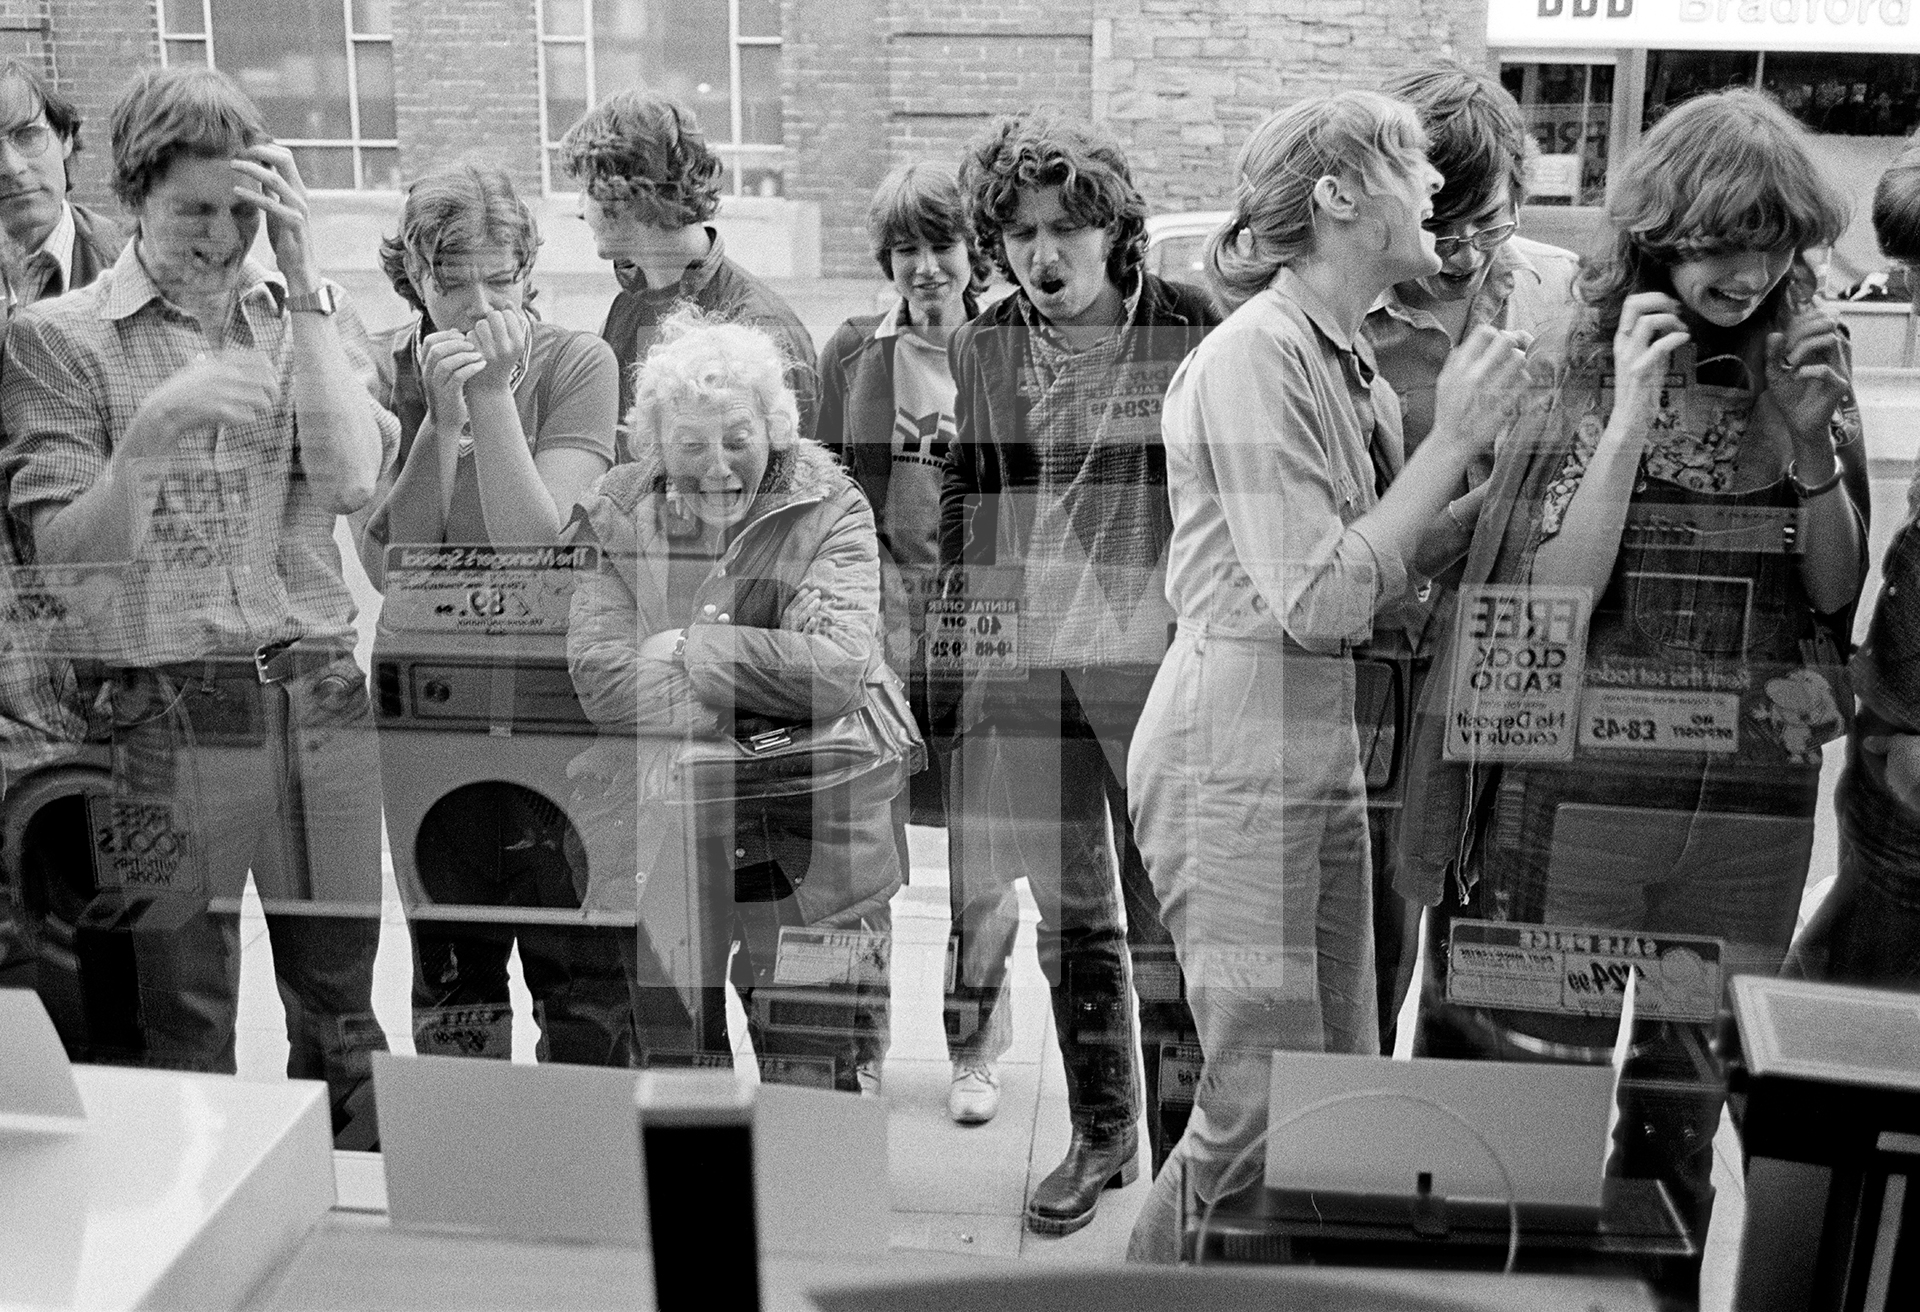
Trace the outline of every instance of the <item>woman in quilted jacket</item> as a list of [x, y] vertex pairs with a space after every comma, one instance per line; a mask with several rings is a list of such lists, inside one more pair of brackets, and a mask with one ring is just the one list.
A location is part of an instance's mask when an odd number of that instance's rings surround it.
[[704, 801], [687, 765], [690, 749], [800, 725], [829, 726], [871, 697], [895, 694], [880, 639], [880, 583], [874, 517], [862, 493], [824, 448], [798, 434], [796, 406], [777, 346], [760, 330], [685, 315], [642, 364], [629, 428], [637, 459], [605, 475], [576, 515], [576, 543], [599, 545], [602, 565], [575, 589], [568, 645], [569, 664], [583, 707], [602, 730], [599, 742], [574, 763], [576, 816], [585, 818], [590, 906], [639, 907], [640, 928], [628, 961], [642, 1065], [728, 1063], [723, 974], [730, 954], [764, 1079], [860, 1091], [861, 1038], [884, 1030], [889, 945], [884, 911], [901, 878], [889, 811], [902, 775], [885, 769], [791, 797]]

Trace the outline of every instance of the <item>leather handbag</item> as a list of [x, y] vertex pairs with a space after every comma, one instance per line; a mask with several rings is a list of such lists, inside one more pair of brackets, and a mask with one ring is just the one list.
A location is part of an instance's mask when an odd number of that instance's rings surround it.
[[695, 739], [676, 747], [670, 768], [668, 796], [685, 805], [735, 803], [805, 795], [857, 782], [886, 783], [896, 793], [910, 775], [925, 767], [925, 749], [899, 678], [884, 667], [867, 681], [865, 700], [852, 711], [821, 721], [779, 725], [756, 719], [731, 736]]

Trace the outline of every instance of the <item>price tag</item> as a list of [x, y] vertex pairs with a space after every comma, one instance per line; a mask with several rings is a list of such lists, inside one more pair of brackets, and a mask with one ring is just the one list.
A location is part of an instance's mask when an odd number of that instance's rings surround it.
[[1193, 1104], [1204, 1068], [1204, 1053], [1199, 1046], [1163, 1043], [1160, 1048], [1160, 1060], [1157, 1099], [1160, 1104]]
[[1722, 985], [1722, 941], [1700, 936], [1635, 933], [1596, 928], [1537, 925], [1458, 919], [1450, 928], [1447, 1000], [1466, 1005], [1589, 1016], [1618, 1016], [1629, 976], [1637, 976], [1636, 1014], [1644, 1018], [1711, 1023], [1718, 1015]]
[[1680, 692], [1625, 688], [1589, 688], [1581, 704], [1580, 746], [1601, 751], [1623, 750], [1731, 754], [1739, 750], [1740, 700], [1737, 694]]
[[1585, 589], [1526, 585], [1490, 585], [1463, 590], [1459, 602], [1446, 723], [1444, 758], [1455, 761], [1504, 762], [1570, 761], [1576, 744], [1574, 720], [1584, 668], [1589, 601]]
[[186, 825], [180, 824], [170, 799], [94, 794], [87, 797], [90, 843], [97, 886], [176, 894], [203, 895], [206, 889], [193, 853], [193, 838]]
[[1020, 642], [1021, 604], [1017, 599], [937, 598], [926, 602], [926, 636], [929, 670], [932, 675], [961, 676], [1008, 679], [1025, 678], [1026, 670]]
[[599, 567], [599, 549], [592, 546], [555, 547], [427, 546], [394, 545], [387, 548], [387, 591], [380, 622], [392, 632], [495, 634], [564, 634], [567, 630], [575, 574]]
[[879, 985], [887, 980], [891, 936], [883, 932], [819, 929], [789, 926], [780, 928], [773, 979], [775, 985]]

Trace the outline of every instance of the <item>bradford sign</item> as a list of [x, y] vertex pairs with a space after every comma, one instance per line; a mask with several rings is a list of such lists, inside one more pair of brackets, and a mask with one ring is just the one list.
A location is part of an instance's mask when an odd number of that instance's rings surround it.
[[1497, 49], [1684, 49], [1920, 53], [1920, 24], [1914, 21], [1915, 0], [1489, 0], [1488, 43]]

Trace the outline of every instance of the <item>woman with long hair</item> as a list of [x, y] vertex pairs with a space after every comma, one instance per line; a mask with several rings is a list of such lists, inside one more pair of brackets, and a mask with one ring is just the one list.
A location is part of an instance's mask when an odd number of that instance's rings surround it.
[[[1683, 1216], [1703, 1234], [1713, 1195], [1708, 1177], [1724, 1084], [1709, 1025], [1723, 975], [1777, 969], [1792, 933], [1810, 859], [1822, 744], [1842, 734], [1852, 702], [1840, 660], [1864, 572], [1865, 478], [1845, 340], [1836, 321], [1815, 305], [1806, 252], [1830, 245], [1847, 225], [1846, 207], [1815, 164], [1806, 132], [1765, 95], [1739, 89], [1702, 97], [1671, 111], [1616, 173], [1606, 205], [1612, 246], [1581, 270], [1578, 309], [1563, 335], [1535, 346], [1528, 402], [1497, 463], [1462, 584], [1576, 597], [1586, 622], [1583, 685], [1566, 709], [1578, 723], [1558, 761], [1479, 752], [1439, 761], [1450, 674], [1435, 677], [1410, 783], [1403, 890], [1430, 903], [1447, 894], [1443, 916], [1719, 940], [1659, 946], [1660, 968], [1644, 968], [1633, 1054], [1625, 1073], [1612, 1174], [1663, 1179]], [[1603, 1060], [1613, 1043], [1614, 1019], [1445, 1005], [1446, 951], [1438, 951], [1421, 1043], [1428, 1054]]]
[[1297, 104], [1267, 119], [1240, 152], [1235, 212], [1208, 247], [1214, 292], [1234, 312], [1183, 364], [1167, 395], [1163, 423], [1174, 529], [1166, 589], [1178, 613], [1178, 634], [1155, 681], [1129, 755], [1128, 788], [1141, 849], [1186, 976], [1205, 1063], [1188, 1126], [1136, 1223], [1129, 1256], [1167, 1262], [1180, 1256], [1179, 1217], [1261, 1179], [1255, 1151], [1266, 1130], [1270, 1055], [1276, 1049], [1376, 1054], [1364, 781], [1355, 722], [1353, 646], [1368, 639], [1378, 615], [1465, 537], [1446, 512], [1472, 457], [1487, 450], [1523, 364], [1515, 339], [1488, 326], [1472, 332], [1441, 374], [1432, 430], [1403, 468], [1399, 405], [1359, 331], [1365, 314], [1387, 287], [1440, 269], [1426, 221], [1441, 178], [1424, 159], [1425, 138], [1410, 107], [1377, 93], [1353, 91]]

